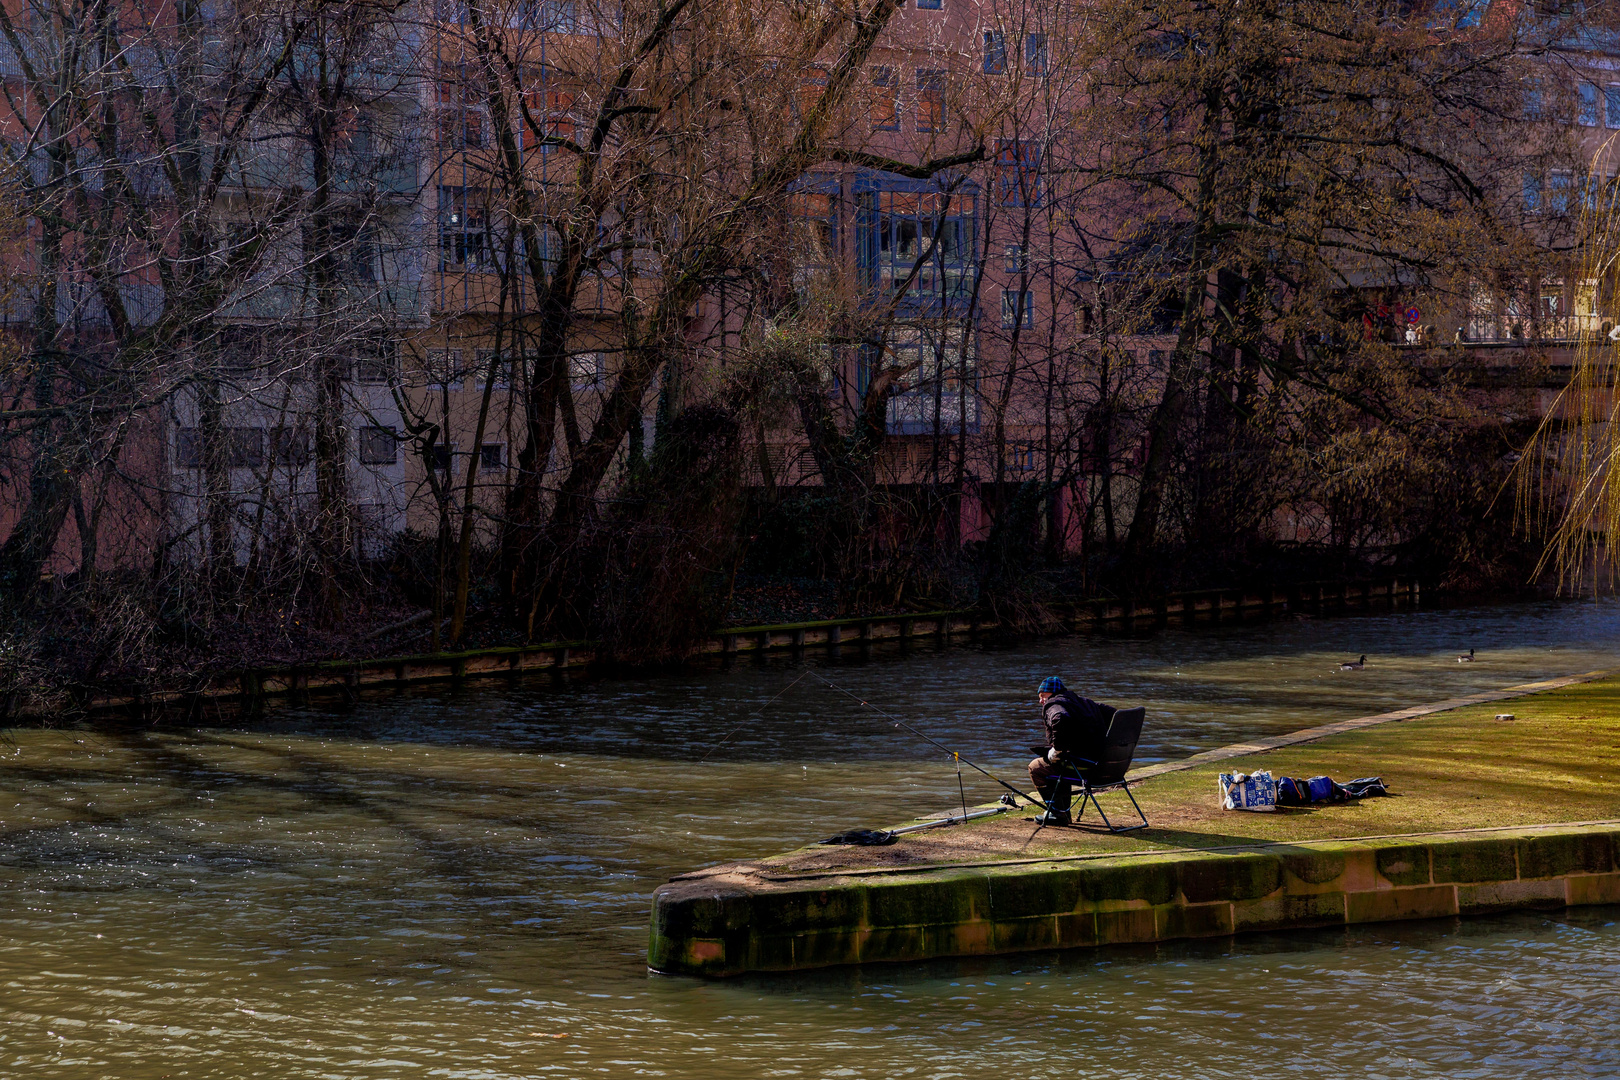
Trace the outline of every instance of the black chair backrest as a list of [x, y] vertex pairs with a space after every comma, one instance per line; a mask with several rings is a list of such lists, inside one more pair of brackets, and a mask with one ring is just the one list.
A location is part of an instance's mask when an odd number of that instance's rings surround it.
[[1093, 785], [1117, 783], [1124, 778], [1129, 768], [1139, 741], [1145, 714], [1145, 707], [1138, 707], [1115, 711], [1108, 730], [1100, 761], [1096, 766], [1085, 771], [1086, 779]]

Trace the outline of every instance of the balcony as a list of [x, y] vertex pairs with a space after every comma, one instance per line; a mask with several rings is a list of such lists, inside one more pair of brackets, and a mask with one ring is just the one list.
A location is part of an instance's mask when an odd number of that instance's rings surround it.
[[885, 304], [895, 297], [897, 314], [902, 318], [937, 317], [966, 311], [974, 293], [979, 227], [977, 189], [969, 184], [949, 184], [942, 190], [938, 181], [915, 181], [880, 173], [863, 173], [857, 183], [854, 238], [860, 283], [875, 304]]
[[[1512, 314], [1471, 315], [1460, 325], [1460, 334], [1452, 339], [1462, 343], [1530, 346], [1535, 345], [1566, 345], [1603, 335], [1612, 323], [1600, 315], [1545, 315], [1535, 318]], [[1424, 342], [1431, 345], [1441, 342]]]
[[1460, 321], [1448, 319], [1431, 326], [1413, 326], [1407, 331], [1400, 328], [1387, 328], [1367, 340], [1380, 340], [1399, 348], [1424, 349], [1453, 345], [1486, 346], [1516, 348], [1573, 346], [1584, 340], [1596, 340], [1608, 333], [1614, 324], [1600, 315], [1575, 315], [1546, 317], [1534, 319], [1516, 315], [1491, 314], [1470, 316]]

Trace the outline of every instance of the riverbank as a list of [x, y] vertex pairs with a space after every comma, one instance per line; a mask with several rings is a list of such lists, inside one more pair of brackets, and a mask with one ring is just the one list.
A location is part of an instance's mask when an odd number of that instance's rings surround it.
[[[321, 695], [352, 699], [364, 689], [417, 683], [588, 669], [613, 662], [597, 642], [559, 641], [528, 645], [259, 667], [233, 671], [204, 671], [184, 685], [129, 686], [81, 695], [75, 705], [84, 713], [112, 713], [147, 718], [176, 711], [194, 715], [206, 706], [250, 705], [265, 698]], [[1261, 590], [1196, 590], [1143, 599], [1099, 598], [1050, 607], [1047, 634], [1165, 626], [1217, 625], [1288, 616], [1309, 616], [1418, 606], [1423, 599], [1418, 582], [1399, 579], [1307, 583]], [[970, 609], [918, 613], [865, 615], [798, 623], [723, 628], [697, 641], [688, 659], [728, 659], [777, 651], [858, 649], [882, 642], [974, 640], [985, 634], [1031, 631], [989, 612]], [[22, 718], [49, 719], [61, 711], [24, 704], [8, 711]]]
[[[654, 897], [649, 963], [654, 970], [709, 975], [1224, 935], [1248, 931], [1457, 915], [1535, 907], [1620, 903], [1620, 679], [1593, 674], [1541, 684], [1475, 697], [1475, 703], [1397, 712], [1229, 748], [1143, 771], [1136, 796], [1152, 827], [1119, 835], [1084, 826], [1038, 829], [1023, 810], [954, 827], [907, 834], [888, 847], [814, 847], [683, 876], [660, 888]], [[1216, 801], [1216, 773], [1259, 769], [1281, 775], [1383, 776], [1394, 797], [1264, 814], [1221, 811]], [[1101, 796], [1112, 811], [1126, 800], [1114, 793]]]

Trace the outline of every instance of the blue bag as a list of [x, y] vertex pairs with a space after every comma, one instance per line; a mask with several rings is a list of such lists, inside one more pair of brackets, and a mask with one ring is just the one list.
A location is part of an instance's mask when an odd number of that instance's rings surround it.
[[1223, 810], [1274, 811], [1277, 799], [1277, 786], [1269, 771], [1261, 771], [1248, 775], [1242, 773], [1218, 775]]

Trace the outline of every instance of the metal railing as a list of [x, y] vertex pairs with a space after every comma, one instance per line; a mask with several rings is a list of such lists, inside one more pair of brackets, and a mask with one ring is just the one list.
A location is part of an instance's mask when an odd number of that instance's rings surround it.
[[1566, 342], [1605, 332], [1605, 319], [1599, 315], [1563, 315], [1531, 317], [1507, 314], [1472, 315], [1463, 323], [1461, 340], [1465, 343]]

